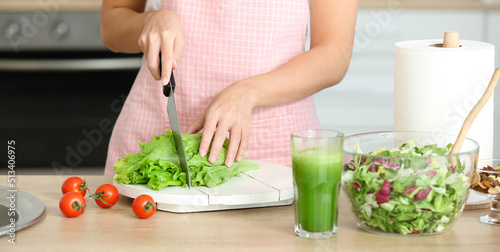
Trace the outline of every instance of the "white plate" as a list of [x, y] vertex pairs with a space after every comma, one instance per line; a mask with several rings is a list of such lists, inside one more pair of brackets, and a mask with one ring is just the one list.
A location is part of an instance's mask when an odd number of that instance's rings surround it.
[[[7, 235], [10, 231], [11, 227], [10, 219], [14, 217], [14, 211], [18, 218], [18, 220], [14, 223], [16, 232], [22, 229], [33, 225], [39, 221], [45, 216], [46, 208], [43, 202], [35, 196], [24, 191], [8, 188], [10, 187], [0, 186], [0, 204], [2, 209], [2, 215], [6, 214], [5, 216], [1, 216], [3, 225], [0, 228], [0, 236]], [[3, 213], [4, 209], [6, 213]]]
[[149, 194], [157, 203], [157, 209], [160, 210], [174, 212], [197, 212], [260, 207], [287, 205], [292, 204], [294, 199], [293, 190], [293, 179], [292, 170], [290, 167], [264, 162], [256, 162], [260, 165], [260, 169], [243, 173], [230, 179], [226, 183], [211, 188], [200, 186], [190, 188], [172, 187], [166, 187], [159, 191], [151, 190], [144, 184], [126, 185], [113, 181], [113, 183], [123, 196], [134, 198], [142, 194]]

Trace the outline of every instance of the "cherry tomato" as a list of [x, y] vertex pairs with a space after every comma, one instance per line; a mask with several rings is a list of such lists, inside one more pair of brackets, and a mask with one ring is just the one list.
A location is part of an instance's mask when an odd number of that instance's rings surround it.
[[132, 204], [132, 208], [134, 212], [138, 217], [142, 219], [146, 219], [150, 217], [155, 213], [156, 209], [156, 204], [152, 197], [148, 195], [144, 194], [139, 196], [134, 200]]
[[86, 205], [86, 201], [84, 197], [78, 192], [72, 191], [74, 192], [69, 192], [63, 195], [59, 203], [59, 207], [63, 214], [68, 217], [76, 217], [84, 213], [84, 212]]
[[95, 194], [91, 194], [90, 197], [94, 199], [95, 199], [96, 204], [103, 208], [109, 208], [115, 205], [119, 198], [119, 192], [116, 187], [110, 184], [104, 184], [100, 186], [96, 190]]
[[70, 178], [66, 179], [62, 185], [61, 190], [64, 196], [67, 192], [75, 191], [79, 193], [83, 196], [85, 196], [88, 189], [86, 182], [82, 179], [78, 177], [68, 177]]

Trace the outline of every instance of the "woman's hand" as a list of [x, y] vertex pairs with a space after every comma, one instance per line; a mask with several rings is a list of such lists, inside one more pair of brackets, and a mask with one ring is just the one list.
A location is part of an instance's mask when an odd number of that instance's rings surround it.
[[164, 10], [144, 12], [147, 0], [103, 0], [101, 11], [101, 37], [106, 47], [115, 52], [136, 53], [143, 52], [147, 62], [147, 66], [155, 79], [160, 80], [159, 59], [159, 53], [161, 52], [162, 57], [161, 61], [164, 75], [162, 79], [162, 84], [167, 84], [170, 78], [171, 69], [176, 69], [176, 62], [179, 58], [184, 46], [184, 34], [180, 22], [175, 14], [168, 10]]
[[229, 146], [225, 162], [226, 166], [231, 167], [235, 159], [238, 162], [242, 160], [245, 155], [249, 141], [251, 112], [255, 103], [255, 92], [250, 85], [245, 85], [244, 81], [240, 81], [232, 84], [218, 94], [204, 111], [188, 128], [187, 133], [195, 133], [203, 129], [200, 147], [200, 155], [205, 157], [210, 146], [210, 152], [209, 161], [215, 163], [226, 138], [229, 132]]
[[[145, 56], [148, 68], [155, 79], [160, 80], [160, 77], [163, 85], [165, 85], [169, 82], [171, 70], [177, 67], [176, 63], [180, 56], [184, 45], [184, 34], [180, 22], [175, 14], [168, 10], [151, 11], [145, 21], [144, 27], [138, 41], [140, 47]], [[159, 54], [161, 51], [161, 59], [162, 67], [161, 72], [164, 76], [160, 76], [159, 61]]]

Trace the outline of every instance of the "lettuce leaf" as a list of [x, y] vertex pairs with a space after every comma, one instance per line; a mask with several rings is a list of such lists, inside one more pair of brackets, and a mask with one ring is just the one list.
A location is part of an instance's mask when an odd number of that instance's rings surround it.
[[[140, 142], [141, 151], [137, 153], [131, 153], [120, 159], [115, 163], [114, 168], [116, 176], [115, 181], [125, 184], [146, 184], [150, 189], [159, 190], [168, 186], [176, 186], [187, 187], [187, 174], [181, 171], [173, 136], [172, 131], [168, 130], [162, 135], [154, 136], [150, 143]], [[234, 162], [232, 167], [226, 167], [224, 163], [226, 156], [228, 145], [228, 140], [225, 142], [216, 162], [213, 164], [208, 161], [209, 153], [204, 157], [199, 156], [199, 148], [201, 140], [201, 133], [196, 134], [183, 134], [183, 140], [186, 151], [191, 178], [192, 186], [203, 186], [212, 187], [224, 183], [231, 178], [243, 172], [259, 169], [258, 164], [244, 159], [240, 162]]]
[[[363, 155], [360, 147], [356, 144], [353, 150], [357, 153], [344, 166], [344, 171], [342, 180], [343, 188], [352, 203], [352, 209], [362, 225], [373, 229], [391, 233], [408, 234], [427, 234], [440, 232], [449, 227], [460, 211], [469, 187], [468, 175], [462, 173], [465, 167], [465, 163], [458, 159], [457, 166], [453, 168], [445, 154], [449, 153], [453, 145], [449, 144], [441, 147], [435, 144], [418, 147], [417, 142], [413, 140], [409, 140], [399, 148], [394, 148], [390, 150], [384, 148], [368, 153], [373, 156]], [[395, 160], [391, 157], [403, 157]]]

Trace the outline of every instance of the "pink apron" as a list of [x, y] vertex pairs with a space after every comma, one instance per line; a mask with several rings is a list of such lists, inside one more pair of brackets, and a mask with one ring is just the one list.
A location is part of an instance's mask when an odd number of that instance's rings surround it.
[[[308, 0], [255, 0], [251, 1], [235, 0], [164, 0], [160, 6], [176, 13], [183, 27], [185, 36], [185, 47], [174, 73], [177, 85], [175, 95], [182, 131], [186, 131], [188, 127], [209, 104], [216, 94], [232, 83], [245, 78], [274, 70], [296, 56], [304, 52], [308, 11]], [[152, 136], [162, 134], [170, 128], [166, 108], [167, 98], [163, 97], [161, 84], [152, 77], [145, 64], [143, 64], [116, 123], [110, 141], [105, 171], [106, 176], [113, 174], [113, 166], [116, 161], [128, 154], [140, 151], [139, 142], [149, 142]], [[251, 160], [262, 161], [291, 166], [291, 156], [290, 135], [292, 131], [307, 128], [318, 128], [319, 124], [312, 96], [296, 102], [280, 106], [253, 109], [247, 159]]]

